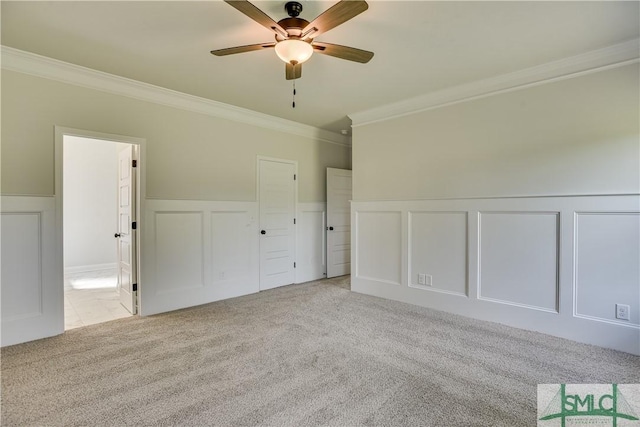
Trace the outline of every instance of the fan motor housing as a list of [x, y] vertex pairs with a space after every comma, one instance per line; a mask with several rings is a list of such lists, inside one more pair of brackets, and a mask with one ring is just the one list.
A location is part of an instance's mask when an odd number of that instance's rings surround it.
[[[288, 18], [284, 18], [277, 23], [287, 32], [290, 37], [300, 37], [304, 28], [306, 28], [309, 23], [307, 20], [301, 18], [292, 17]], [[276, 34], [276, 40], [280, 41], [284, 38], [278, 34]]]
[[298, 29], [302, 30], [310, 23], [306, 20], [301, 18], [291, 17], [289, 18], [285, 18], [277, 22], [279, 25], [286, 30], [293, 29]]

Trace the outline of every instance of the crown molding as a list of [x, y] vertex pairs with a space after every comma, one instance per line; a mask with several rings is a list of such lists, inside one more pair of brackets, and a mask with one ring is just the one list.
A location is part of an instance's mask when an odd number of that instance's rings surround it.
[[572, 78], [591, 73], [639, 62], [640, 46], [640, 39], [634, 39], [622, 43], [533, 67], [425, 94], [417, 97], [355, 113], [348, 115], [352, 120], [352, 127], [356, 127], [392, 119], [450, 105], [473, 100], [501, 93], [512, 91], [565, 79]]
[[247, 109], [183, 93], [73, 64], [6, 46], [0, 46], [1, 68], [8, 70], [114, 94], [171, 107], [234, 121], [330, 143], [350, 146], [350, 138], [333, 132]]

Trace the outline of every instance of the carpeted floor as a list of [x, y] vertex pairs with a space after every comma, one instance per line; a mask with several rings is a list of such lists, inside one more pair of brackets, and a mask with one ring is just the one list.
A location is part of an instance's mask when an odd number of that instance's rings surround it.
[[640, 357], [521, 330], [349, 292], [348, 277], [296, 285], [170, 313], [142, 318], [134, 317], [68, 331], [65, 335], [1, 349], [2, 425], [103, 426], [147, 425], [224, 426], [408, 425], [425, 426], [531, 426], [536, 424], [536, 386], [540, 383], [640, 383]]

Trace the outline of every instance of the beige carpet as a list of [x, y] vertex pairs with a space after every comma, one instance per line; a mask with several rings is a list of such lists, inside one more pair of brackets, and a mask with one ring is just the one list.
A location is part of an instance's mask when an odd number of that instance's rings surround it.
[[536, 384], [541, 383], [640, 383], [640, 357], [533, 333], [349, 292], [347, 278], [285, 287], [252, 295], [147, 318], [135, 317], [69, 331], [61, 336], [2, 349], [2, 426], [56, 425], [111, 426], [139, 425], [236, 426], [261, 425], [278, 426], [353, 425], [482, 426], [531, 426], [536, 424]]

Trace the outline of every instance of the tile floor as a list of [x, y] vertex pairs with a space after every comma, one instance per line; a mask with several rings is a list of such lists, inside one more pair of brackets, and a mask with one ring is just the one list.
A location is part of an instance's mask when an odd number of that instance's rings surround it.
[[130, 316], [132, 315], [120, 304], [116, 286], [117, 282], [116, 269], [69, 274], [65, 275], [64, 303], [65, 319], [65, 330], [104, 322]]

